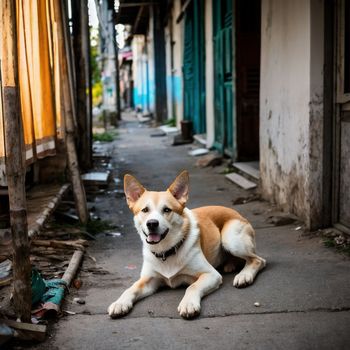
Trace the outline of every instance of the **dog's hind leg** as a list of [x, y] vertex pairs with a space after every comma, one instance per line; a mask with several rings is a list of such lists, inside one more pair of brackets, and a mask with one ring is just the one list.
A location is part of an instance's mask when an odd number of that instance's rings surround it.
[[265, 267], [266, 263], [265, 259], [258, 256], [255, 251], [255, 234], [253, 228], [249, 223], [236, 219], [226, 223], [223, 228], [221, 234], [221, 242], [224, 249], [234, 256], [244, 259], [246, 262], [244, 268], [235, 277], [232, 284], [236, 287], [244, 287], [253, 283], [255, 277], [259, 271]]

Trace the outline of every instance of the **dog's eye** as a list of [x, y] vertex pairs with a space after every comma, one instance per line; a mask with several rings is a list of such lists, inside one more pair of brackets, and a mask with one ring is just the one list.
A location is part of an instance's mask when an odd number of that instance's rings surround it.
[[166, 207], [163, 209], [164, 214], [165, 213], [170, 213], [172, 210], [170, 208]]
[[149, 211], [148, 207], [146, 207], [142, 209], [142, 212], [147, 213]]

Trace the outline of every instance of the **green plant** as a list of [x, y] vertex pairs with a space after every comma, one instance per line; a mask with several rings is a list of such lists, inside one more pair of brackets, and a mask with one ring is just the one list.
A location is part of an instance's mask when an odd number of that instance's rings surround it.
[[346, 241], [342, 242], [336, 241], [339, 240], [339, 237], [325, 237], [323, 240], [323, 244], [328, 248], [334, 248], [340, 253], [342, 253], [348, 256], [350, 256], [350, 244], [347, 242]]
[[101, 133], [97, 133], [93, 134], [93, 141], [107, 142], [111, 142], [114, 141], [117, 135], [117, 133], [115, 132], [105, 132]]
[[95, 234], [110, 230], [115, 228], [115, 227], [110, 221], [106, 220], [101, 220], [91, 219], [93, 220], [89, 220], [87, 224], [83, 225], [78, 222], [73, 224], [60, 221], [60, 222], [55, 221], [51, 222], [50, 223], [50, 227], [53, 229], [67, 229], [71, 228], [78, 229], [89, 232], [91, 234], [95, 235]]
[[229, 166], [226, 167], [219, 173], [225, 175], [233, 172], [234, 171], [233, 167]]
[[175, 119], [174, 117], [170, 119], [165, 122], [165, 124], [169, 126], [174, 127], [176, 126], [176, 117]]
[[105, 220], [90, 220], [87, 224], [85, 228], [89, 233], [94, 234], [95, 234], [110, 230], [116, 227], [109, 221]]

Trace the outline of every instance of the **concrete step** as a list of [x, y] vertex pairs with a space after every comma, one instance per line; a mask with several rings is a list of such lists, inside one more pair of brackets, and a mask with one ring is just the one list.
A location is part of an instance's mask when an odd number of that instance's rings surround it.
[[238, 170], [243, 176], [248, 175], [249, 180], [251, 178], [255, 180], [259, 180], [260, 176], [259, 166], [259, 162], [257, 161], [254, 161], [250, 162], [235, 162], [232, 164], [234, 168]]
[[252, 189], [257, 187], [257, 184], [236, 173], [230, 173], [226, 175], [226, 178], [230, 180], [230, 181], [247, 190]]
[[194, 140], [198, 142], [200, 144], [204, 146], [208, 145], [207, 144], [207, 137], [205, 133], [203, 134], [196, 134], [193, 136]]

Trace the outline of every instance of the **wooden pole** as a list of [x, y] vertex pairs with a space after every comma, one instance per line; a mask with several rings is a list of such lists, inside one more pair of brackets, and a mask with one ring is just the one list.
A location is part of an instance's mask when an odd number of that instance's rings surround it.
[[[119, 62], [118, 55], [119, 51], [118, 44], [116, 40], [116, 35], [115, 22], [113, 22], [113, 43], [115, 59], [116, 73], [116, 78], [115, 76], [116, 84], [116, 119], [117, 119], [113, 125], [117, 126], [117, 121], [122, 119], [121, 118], [121, 113], [120, 92], [120, 81]], [[115, 18], [114, 14], [112, 18]]]
[[67, 284], [69, 287], [81, 263], [84, 253], [84, 252], [80, 250], [76, 250], [73, 255], [70, 261], [69, 265], [62, 278]]
[[29, 248], [25, 186], [25, 170], [24, 147], [23, 133], [21, 121], [21, 110], [19, 90], [18, 71], [17, 37], [16, 24], [16, 0], [1, 0], [2, 48], [3, 55], [1, 64], [2, 82], [4, 126], [6, 158], [6, 171], [8, 187], [10, 207], [10, 216], [12, 236], [13, 252], [13, 297], [15, 310], [18, 318], [23, 322], [31, 322], [31, 266], [29, 258]]
[[80, 175], [78, 160], [75, 142], [75, 132], [73, 99], [71, 95], [72, 91], [70, 88], [72, 82], [70, 81], [72, 78], [69, 72], [69, 65], [70, 56], [69, 52], [70, 48], [68, 41], [69, 36], [68, 31], [69, 30], [66, 15], [64, 0], [59, 1], [54, 1], [54, 5], [55, 15], [59, 24], [58, 27], [59, 47], [61, 65], [62, 93], [63, 97], [64, 113], [66, 132], [66, 142], [68, 166], [77, 213], [81, 223], [85, 224], [89, 221], [89, 216], [87, 208], [85, 190]]
[[72, 1], [73, 40], [73, 45], [75, 64], [76, 87], [77, 101], [77, 120], [79, 136], [78, 137], [78, 151], [80, 155], [79, 159], [79, 163], [82, 169], [87, 170], [91, 168], [92, 164], [92, 120], [91, 97], [90, 64], [90, 45], [88, 17], [88, 9], [87, 0], [82, 0], [80, 1]]
[[167, 118], [167, 109], [166, 86], [166, 75], [165, 52], [165, 43], [164, 28], [162, 20], [164, 16], [164, 8], [163, 1], [150, 7], [153, 24], [153, 29], [154, 61], [155, 91], [155, 103], [156, 121], [159, 123], [163, 123]]

